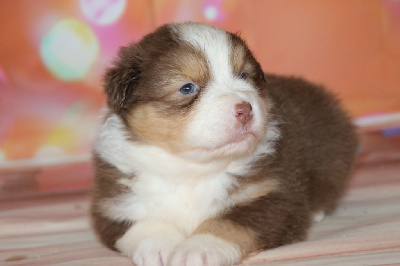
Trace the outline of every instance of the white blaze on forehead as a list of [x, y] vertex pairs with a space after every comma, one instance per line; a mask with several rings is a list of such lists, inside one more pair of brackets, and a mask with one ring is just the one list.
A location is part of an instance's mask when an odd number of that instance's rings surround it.
[[204, 53], [208, 62], [212, 75], [214, 79], [220, 78], [231, 79], [233, 78], [230, 62], [230, 56], [232, 45], [228, 33], [221, 29], [202, 24], [192, 23], [177, 24], [174, 29], [178, 34], [179, 38], [187, 42]]
[[195, 23], [185, 23], [183, 24], [176, 24], [171, 27], [179, 40], [188, 43], [203, 54], [206, 60], [210, 73], [210, 79], [204, 89], [200, 99], [196, 104], [193, 110], [193, 115], [187, 125], [184, 135], [185, 142], [190, 143], [191, 150], [184, 154], [185, 157], [206, 160], [217, 155], [226, 156], [244, 151], [249, 151], [251, 142], [231, 143], [233, 139], [237, 138], [240, 134], [245, 134], [243, 129], [237, 120], [235, 114], [235, 105], [244, 102], [251, 103], [253, 119], [251, 127], [246, 129], [257, 135], [258, 140], [265, 134], [266, 106], [251, 82], [240, 78], [233, 70], [231, 55], [234, 48], [229, 33], [221, 29], [215, 28], [207, 25]]

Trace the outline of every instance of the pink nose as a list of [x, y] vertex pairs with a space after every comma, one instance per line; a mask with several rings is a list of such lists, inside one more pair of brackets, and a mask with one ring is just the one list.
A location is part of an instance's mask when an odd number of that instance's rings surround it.
[[251, 121], [253, 117], [252, 113], [251, 115], [252, 108], [251, 104], [247, 102], [243, 102], [239, 104], [236, 104], [235, 107], [235, 115], [237, 119], [240, 123], [244, 125]]

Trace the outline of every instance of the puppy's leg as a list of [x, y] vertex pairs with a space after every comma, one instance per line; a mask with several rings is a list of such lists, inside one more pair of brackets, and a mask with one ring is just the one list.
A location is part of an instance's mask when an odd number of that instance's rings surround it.
[[169, 263], [172, 266], [203, 266], [232, 265], [241, 261], [243, 254], [251, 251], [257, 248], [258, 245], [255, 233], [250, 229], [234, 223], [227, 219], [217, 218], [215, 219], [209, 219], [203, 222], [197, 229], [192, 236], [178, 245]]
[[116, 243], [116, 248], [131, 258], [135, 265], [140, 266], [162, 266], [166, 265], [172, 252], [177, 245], [185, 239], [184, 235], [173, 226], [165, 223], [152, 223], [150, 224], [142, 222], [143, 223], [137, 223], [130, 228]]
[[232, 265], [241, 261], [244, 257], [253, 252], [275, 247], [304, 239], [306, 235], [306, 231], [310, 224], [310, 216], [308, 207], [279, 192], [265, 196], [245, 205], [235, 206], [222, 216], [204, 221], [190, 237], [178, 245], [173, 254], [170, 260], [170, 266], [225, 265]]

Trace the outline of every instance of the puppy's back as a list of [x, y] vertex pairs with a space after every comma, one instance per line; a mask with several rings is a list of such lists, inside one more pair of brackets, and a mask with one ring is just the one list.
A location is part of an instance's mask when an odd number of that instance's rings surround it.
[[277, 146], [278, 150], [277, 166], [290, 184], [297, 183], [303, 184], [310, 201], [311, 212], [323, 211], [329, 213], [333, 211], [343, 191], [354, 161], [357, 144], [357, 139], [354, 127], [350, 119], [344, 111], [336, 98], [322, 87], [307, 82], [303, 79], [270, 75], [266, 75], [266, 88], [270, 97], [274, 103], [273, 113], [280, 122], [280, 127], [282, 138]]

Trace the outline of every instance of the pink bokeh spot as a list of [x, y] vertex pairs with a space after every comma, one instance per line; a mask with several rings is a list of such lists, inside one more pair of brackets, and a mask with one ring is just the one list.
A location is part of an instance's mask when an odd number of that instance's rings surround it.
[[80, 5], [83, 13], [88, 20], [93, 23], [100, 25], [106, 25], [111, 24], [117, 21], [121, 17], [124, 12], [126, 5], [126, 0], [81, 0]]
[[384, 0], [383, 2], [389, 15], [391, 19], [399, 28], [400, 31], [400, 1], [396, 0], [397, 1], [389, 0]]
[[10, 87], [9, 80], [6, 73], [2, 68], [0, 65], [0, 111], [2, 110], [2, 106], [5, 106], [11, 102], [9, 102], [10, 100], [11, 89]]
[[210, 1], [206, 2], [203, 6], [203, 15], [206, 20], [212, 22], [220, 22], [224, 21], [225, 17], [224, 13], [221, 6], [223, 1], [219, 0], [215, 0], [217, 1]]
[[6, 74], [1, 67], [0, 65], [0, 83], [8, 83], [8, 80]]

